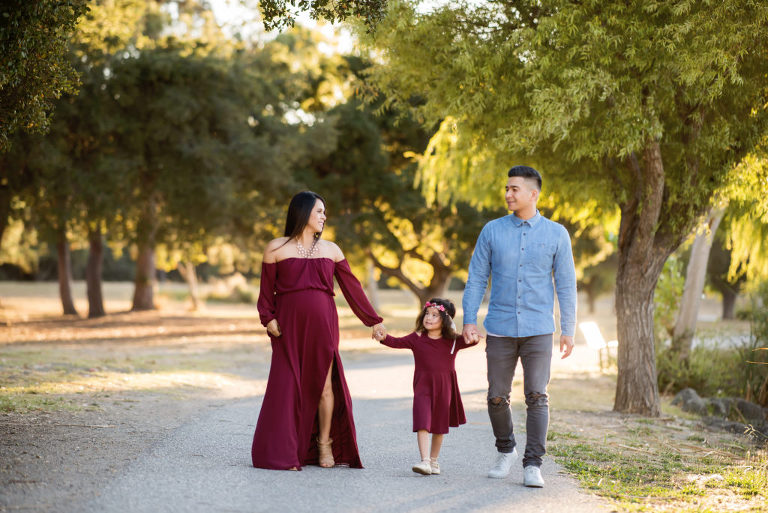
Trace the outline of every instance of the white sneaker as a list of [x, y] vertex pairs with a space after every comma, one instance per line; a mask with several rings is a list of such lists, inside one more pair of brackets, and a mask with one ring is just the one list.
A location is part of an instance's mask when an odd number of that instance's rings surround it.
[[417, 473], [424, 475], [431, 475], [432, 473], [430, 461], [428, 460], [423, 460], [417, 463], [412, 466], [412, 470]]
[[542, 488], [544, 485], [544, 481], [540, 472], [540, 468], [532, 465], [524, 467], [524, 486], [529, 487]]
[[440, 467], [438, 461], [435, 459], [430, 459], [431, 474], [434, 475], [439, 475], [440, 473]]
[[488, 477], [500, 479], [507, 477], [510, 472], [512, 464], [517, 460], [518, 456], [516, 448], [515, 447], [511, 453], [498, 453], [496, 461], [493, 467], [488, 471]]

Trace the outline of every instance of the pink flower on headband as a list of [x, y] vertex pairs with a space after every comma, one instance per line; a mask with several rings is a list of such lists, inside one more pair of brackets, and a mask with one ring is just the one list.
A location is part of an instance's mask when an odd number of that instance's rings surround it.
[[447, 311], [446, 310], [444, 306], [440, 304], [434, 303], [428, 301], [428, 302], [425, 303], [425, 308], [433, 307], [438, 309], [439, 311], [443, 312]]

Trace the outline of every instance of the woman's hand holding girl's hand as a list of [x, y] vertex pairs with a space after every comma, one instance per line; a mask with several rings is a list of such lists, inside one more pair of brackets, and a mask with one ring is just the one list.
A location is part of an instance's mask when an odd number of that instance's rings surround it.
[[372, 339], [379, 341], [385, 340], [387, 332], [386, 327], [382, 324], [384, 323], [380, 323], [373, 326], [372, 331]]
[[272, 319], [267, 325], [266, 328], [269, 334], [275, 337], [279, 337], [281, 336], [281, 332], [280, 328], [276, 319]]

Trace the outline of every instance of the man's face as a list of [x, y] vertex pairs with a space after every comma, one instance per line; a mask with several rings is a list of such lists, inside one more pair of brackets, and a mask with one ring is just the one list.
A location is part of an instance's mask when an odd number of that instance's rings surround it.
[[531, 208], [535, 209], [538, 196], [538, 190], [531, 182], [533, 181], [520, 177], [509, 177], [506, 186], [505, 197], [509, 211], [526, 211]]

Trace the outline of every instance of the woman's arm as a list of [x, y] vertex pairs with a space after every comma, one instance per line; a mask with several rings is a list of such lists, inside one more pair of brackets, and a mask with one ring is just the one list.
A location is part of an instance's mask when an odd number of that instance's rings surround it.
[[360, 283], [352, 272], [345, 258], [335, 263], [334, 274], [338, 283], [347, 302], [355, 314], [365, 325], [370, 327], [380, 324], [383, 320], [375, 311], [364, 293]]
[[275, 239], [268, 244], [263, 257], [260, 284], [260, 292], [257, 304], [257, 308], [261, 322], [272, 336], [278, 337], [282, 334], [276, 318], [275, 286], [277, 269], [276, 251], [282, 241], [281, 239]]

